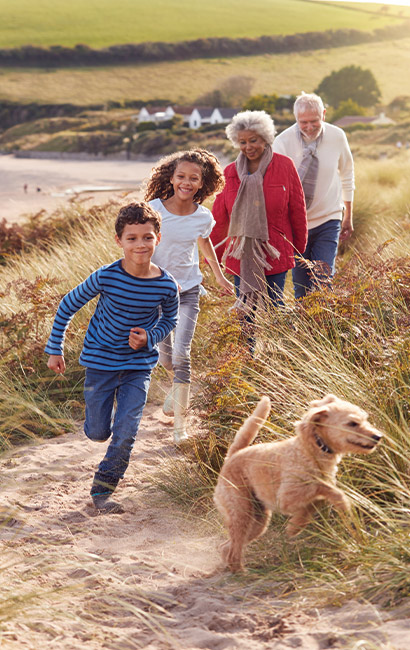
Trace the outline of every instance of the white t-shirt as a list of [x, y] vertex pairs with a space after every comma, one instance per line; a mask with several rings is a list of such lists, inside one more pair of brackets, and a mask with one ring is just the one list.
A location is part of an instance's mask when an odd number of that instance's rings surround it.
[[199, 268], [199, 257], [197, 243], [198, 237], [206, 238], [210, 236], [215, 221], [209, 209], [199, 205], [193, 214], [181, 216], [171, 213], [164, 206], [161, 199], [154, 199], [148, 203], [162, 215], [161, 240], [154, 253], [152, 261], [159, 266], [169, 271], [181, 287], [183, 292], [201, 283], [203, 277]]

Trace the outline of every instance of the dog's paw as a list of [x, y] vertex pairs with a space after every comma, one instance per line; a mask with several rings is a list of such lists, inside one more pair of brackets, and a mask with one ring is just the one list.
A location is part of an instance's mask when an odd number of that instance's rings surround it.
[[351, 511], [352, 507], [350, 499], [344, 494], [340, 493], [335, 501], [335, 507], [342, 512], [349, 514]]

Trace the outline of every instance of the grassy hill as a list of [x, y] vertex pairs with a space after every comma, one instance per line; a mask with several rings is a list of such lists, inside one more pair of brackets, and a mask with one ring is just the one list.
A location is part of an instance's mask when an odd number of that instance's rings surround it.
[[96, 47], [102, 47], [118, 44], [148, 41], [177, 41], [210, 37], [254, 37], [263, 35], [284, 34], [342, 28], [353, 28], [361, 30], [371, 30], [399, 22], [400, 14], [410, 16], [410, 8], [392, 8], [386, 13], [380, 11], [381, 5], [345, 5], [307, 0], [253, 0], [252, 4], [245, 0], [209, 0], [205, 3], [200, 0], [152, 0], [148, 2], [144, 0], [69, 0], [38, 0], [34, 3], [30, 0], [0, 0], [0, 47], [11, 48], [28, 44], [48, 46], [53, 45], [73, 46], [80, 43]]
[[48, 70], [0, 69], [0, 99], [7, 99], [19, 102], [60, 103], [69, 102], [82, 105], [87, 104], [138, 99], [146, 101], [159, 97], [168, 98], [171, 102], [190, 103], [205, 92], [212, 90], [231, 77], [246, 76], [253, 80], [252, 94], [263, 93], [287, 94], [312, 91], [327, 74], [346, 65], [356, 64], [372, 70], [382, 91], [382, 103], [388, 103], [395, 97], [404, 93], [402, 80], [406, 78], [410, 64], [410, 38], [397, 41], [390, 41], [299, 53], [186, 61], [128, 66], [114, 66], [103, 68], [88, 68]]

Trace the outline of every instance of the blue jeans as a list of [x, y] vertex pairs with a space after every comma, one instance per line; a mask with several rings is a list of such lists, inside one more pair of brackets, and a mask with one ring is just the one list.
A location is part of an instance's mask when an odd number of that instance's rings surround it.
[[[266, 275], [266, 286], [269, 299], [274, 307], [283, 306], [283, 295], [287, 271], [276, 274]], [[252, 333], [255, 319], [255, 314], [256, 308], [253, 311], [245, 316], [245, 320], [250, 329], [250, 333], [247, 337], [247, 342], [250, 351], [253, 355], [255, 347], [255, 339]], [[239, 295], [240, 277], [235, 275], [234, 278], [234, 283], [237, 297]]]
[[192, 340], [194, 335], [197, 320], [199, 311], [199, 294], [200, 288], [198, 285], [186, 291], [180, 293], [179, 319], [176, 327], [159, 345], [160, 354], [159, 359], [160, 363], [168, 370], [174, 370], [174, 383], [190, 383], [191, 375], [191, 360], [190, 356]]
[[[126, 471], [146, 401], [150, 380], [151, 370], [132, 370], [110, 371], [98, 370], [87, 368], [84, 387], [84, 394], [86, 409], [84, 432], [90, 440], [102, 442], [112, 437], [104, 458], [101, 462], [95, 474], [91, 490], [92, 495], [113, 492]], [[114, 417], [112, 417], [114, 398], [116, 398], [116, 408]]]
[[[266, 282], [268, 295], [274, 307], [283, 306], [283, 295], [287, 271], [276, 274], [266, 275]], [[234, 282], [236, 293], [239, 296], [240, 276], [234, 276]]]
[[308, 291], [320, 289], [321, 286], [330, 284], [331, 279], [335, 271], [335, 262], [337, 251], [341, 226], [341, 220], [330, 220], [308, 231], [308, 239], [306, 248], [303, 254], [303, 257], [313, 262], [319, 262], [314, 269], [311, 270], [304, 268], [303, 263], [300, 259], [296, 258], [296, 265], [292, 272], [294, 288], [295, 298], [299, 299], [305, 296]]

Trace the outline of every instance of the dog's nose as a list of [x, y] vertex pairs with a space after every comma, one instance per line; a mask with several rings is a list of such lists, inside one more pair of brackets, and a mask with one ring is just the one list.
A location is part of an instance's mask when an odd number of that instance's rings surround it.
[[380, 434], [373, 434], [371, 438], [378, 442], [379, 442], [382, 437], [382, 435]]

